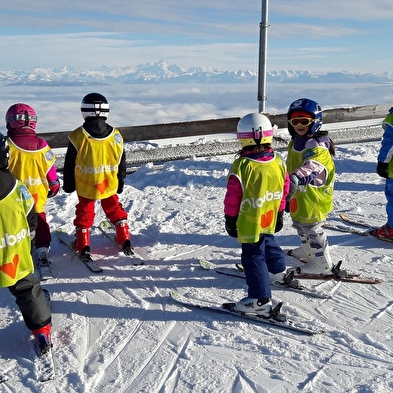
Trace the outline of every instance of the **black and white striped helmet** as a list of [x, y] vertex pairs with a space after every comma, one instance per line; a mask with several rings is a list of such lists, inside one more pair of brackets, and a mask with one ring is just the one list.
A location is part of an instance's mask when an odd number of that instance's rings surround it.
[[90, 93], [83, 98], [81, 105], [81, 110], [83, 118], [84, 119], [91, 117], [95, 118], [96, 117], [102, 117], [107, 118], [109, 111], [109, 104], [106, 98], [102, 95], [98, 93]]

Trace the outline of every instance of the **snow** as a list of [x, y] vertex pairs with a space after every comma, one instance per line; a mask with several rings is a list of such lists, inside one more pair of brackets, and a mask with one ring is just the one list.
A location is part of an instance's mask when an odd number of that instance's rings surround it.
[[[60, 193], [47, 204], [47, 215], [53, 234], [51, 257], [55, 278], [42, 284], [52, 295], [54, 357], [56, 365], [56, 380], [43, 383], [36, 382], [32, 341], [12, 296], [3, 288], [0, 300], [0, 374], [7, 373], [9, 380], [0, 385], [0, 392], [130, 392], [167, 393], [232, 392], [236, 393], [267, 392], [387, 392], [393, 390], [393, 335], [393, 279], [389, 278], [393, 256], [393, 245], [373, 238], [327, 230], [334, 260], [343, 260], [343, 267], [369, 277], [378, 277], [384, 281], [379, 285], [367, 285], [328, 281], [301, 281], [304, 285], [332, 295], [332, 299], [318, 299], [273, 287], [273, 302], [284, 301], [283, 311], [294, 318], [306, 319], [326, 330], [326, 334], [308, 336], [203, 310], [192, 310], [173, 302], [167, 294], [172, 289], [217, 303], [239, 299], [246, 295], [246, 285], [243, 279], [221, 275], [199, 268], [198, 259], [202, 257], [224, 267], [231, 267], [239, 261], [240, 247], [236, 240], [227, 236], [224, 229], [223, 211], [226, 177], [234, 155], [166, 162], [158, 168], [150, 164], [143, 165], [134, 173], [127, 176], [125, 189], [120, 198], [129, 215], [133, 243], [148, 258], [144, 266], [134, 267], [96, 227], [105, 215], [97, 203], [95, 226], [92, 230], [92, 250], [104, 273], [94, 274], [57, 239], [55, 229], [65, 225], [71, 229], [77, 199], [75, 194]], [[334, 209], [328, 220], [338, 223], [340, 212], [367, 219], [375, 226], [386, 223], [384, 181], [375, 172], [379, 142], [337, 145]], [[299, 245], [299, 239], [287, 214], [284, 228], [276, 237], [285, 251]], [[297, 262], [287, 256], [287, 266], [298, 266]]]

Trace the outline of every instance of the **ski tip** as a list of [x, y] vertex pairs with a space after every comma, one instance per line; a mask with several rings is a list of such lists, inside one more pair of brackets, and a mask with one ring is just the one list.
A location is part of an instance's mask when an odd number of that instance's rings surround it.
[[214, 264], [206, 259], [202, 259], [204, 258], [200, 259], [199, 260], [199, 265], [206, 270], [209, 270], [214, 268]]
[[235, 265], [236, 267], [239, 271], [244, 272], [244, 269], [241, 263], [236, 263]]

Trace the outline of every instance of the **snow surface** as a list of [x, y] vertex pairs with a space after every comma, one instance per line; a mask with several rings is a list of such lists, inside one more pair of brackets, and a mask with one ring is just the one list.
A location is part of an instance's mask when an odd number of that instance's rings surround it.
[[[51, 257], [55, 278], [43, 284], [52, 294], [54, 356], [56, 365], [56, 381], [37, 383], [31, 337], [9, 291], [2, 289], [0, 301], [0, 374], [7, 373], [9, 380], [0, 385], [0, 392], [125, 392], [168, 393], [231, 392], [235, 393], [268, 392], [387, 392], [393, 390], [393, 343], [392, 338], [393, 312], [391, 268], [393, 260], [393, 245], [373, 238], [327, 230], [334, 260], [342, 259], [345, 268], [384, 280], [380, 285], [369, 285], [303, 280], [302, 284], [332, 295], [331, 299], [321, 300], [273, 287], [273, 301], [284, 301], [283, 311], [295, 318], [305, 319], [327, 331], [322, 335], [308, 336], [203, 310], [191, 310], [173, 302], [167, 294], [173, 289], [218, 303], [239, 299], [246, 294], [245, 280], [225, 276], [199, 268], [198, 259], [204, 257], [221, 266], [231, 267], [239, 261], [240, 247], [236, 240], [227, 236], [224, 229], [223, 211], [226, 177], [234, 155], [167, 162], [158, 168], [148, 163], [127, 177], [121, 200], [128, 213], [134, 246], [142, 248], [147, 258], [145, 266], [135, 268], [95, 226], [92, 230], [92, 250], [104, 272], [95, 275], [56, 238], [55, 230], [64, 225], [72, 226], [77, 195], [61, 192], [47, 204], [47, 215], [53, 234]], [[334, 209], [329, 219], [339, 223], [338, 213], [345, 212], [358, 217], [367, 217], [372, 224], [380, 225], [386, 222], [384, 182], [375, 172], [379, 142], [337, 145]], [[287, 215], [284, 228], [276, 237], [285, 250], [298, 246], [299, 240]], [[95, 224], [105, 217], [101, 208], [97, 203]], [[299, 265], [291, 257], [287, 257], [288, 266]]]

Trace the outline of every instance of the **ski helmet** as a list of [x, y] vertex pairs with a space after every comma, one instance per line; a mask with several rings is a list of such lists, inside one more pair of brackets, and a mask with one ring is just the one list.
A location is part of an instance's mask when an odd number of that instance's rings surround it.
[[251, 146], [258, 146], [262, 144], [271, 144], [273, 139], [273, 129], [272, 125], [270, 121], [266, 116], [259, 113], [250, 113], [241, 118], [237, 126], [237, 139], [242, 143], [242, 147]]
[[7, 129], [10, 128], [15, 129], [19, 129], [23, 127], [29, 127], [35, 130], [37, 121], [37, 117], [36, 113], [33, 108], [26, 104], [22, 103], [16, 103], [11, 106], [7, 111], [5, 117], [6, 125]]
[[288, 110], [287, 116], [288, 126], [288, 130], [291, 136], [297, 136], [293, 126], [289, 122], [293, 117], [297, 116], [296, 112], [300, 112], [299, 116], [303, 114], [310, 116], [313, 121], [310, 128], [309, 133], [313, 135], [317, 133], [320, 129], [323, 123], [322, 110], [318, 103], [310, 99], [305, 98], [301, 98], [293, 102], [290, 106]]
[[8, 168], [9, 151], [9, 147], [7, 142], [7, 138], [2, 134], [0, 132], [0, 170], [3, 170]]
[[91, 93], [87, 95], [82, 99], [81, 110], [83, 118], [84, 119], [91, 117], [102, 117], [107, 118], [109, 111], [109, 105], [107, 99], [102, 95], [98, 93]]

